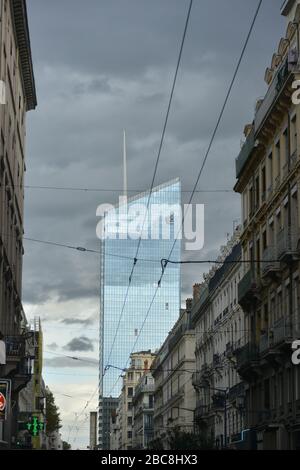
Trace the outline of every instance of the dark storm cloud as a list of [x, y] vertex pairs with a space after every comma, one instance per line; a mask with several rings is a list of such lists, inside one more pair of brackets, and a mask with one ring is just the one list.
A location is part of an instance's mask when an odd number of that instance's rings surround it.
[[51, 350], [56, 351], [58, 347], [58, 344], [55, 342], [52, 343], [47, 345], [47, 348]]
[[[145, 189], [150, 185], [188, 3], [182, 0], [119, 0], [82, 2], [78, 0], [29, 0], [28, 6], [34, 64], [39, 106], [28, 118], [28, 138], [26, 183], [36, 185], [73, 186], [101, 188], [122, 188], [122, 128], [127, 130], [129, 187]], [[257, 3], [244, 0], [195, 0], [169, 123], [155, 185], [179, 175], [185, 189], [191, 188], [201, 164], [223, 99]], [[244, 125], [253, 119], [255, 99], [265, 93], [264, 72], [286, 26], [279, 12], [282, 0], [265, 0], [216, 139], [198, 188], [232, 188], [235, 182], [234, 162], [239, 150]], [[30, 304], [46, 304], [55, 297], [58, 304], [74, 299], [79, 302], [90, 298], [97, 310], [99, 290], [99, 256], [27, 242], [24, 268], [24, 300]], [[103, 202], [116, 202], [118, 194], [27, 190], [25, 204], [25, 228], [27, 236], [97, 249], [100, 245], [95, 235], [97, 206]], [[236, 194], [203, 193], [195, 195], [195, 202], [205, 203], [205, 246], [203, 252], [184, 255], [197, 257], [216, 256], [228, 233], [232, 231], [233, 221], [240, 216], [240, 200]], [[207, 267], [191, 266], [183, 268], [183, 296], [190, 295], [193, 283], [198, 282]], [[184, 202], [189, 195], [183, 194]]]
[[48, 358], [44, 359], [44, 366], [47, 368], [86, 368], [94, 368], [98, 369], [99, 367], [99, 362], [93, 358], [86, 357], [84, 361], [76, 361], [70, 358], [62, 356], [58, 356], [54, 358]]
[[96, 319], [90, 318], [85, 319], [73, 318], [67, 318], [69, 319], [65, 319], [61, 322], [67, 325], [71, 325], [76, 324], [85, 326], [89, 326], [93, 324], [95, 320]]
[[93, 342], [88, 338], [84, 336], [80, 336], [82, 337], [73, 338], [64, 348], [65, 350], [72, 351], [94, 351], [94, 349]]

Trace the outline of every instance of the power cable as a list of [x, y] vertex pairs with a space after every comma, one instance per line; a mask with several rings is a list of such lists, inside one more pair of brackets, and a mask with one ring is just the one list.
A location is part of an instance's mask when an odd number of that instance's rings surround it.
[[[259, 0], [253, 19], [239, 58], [236, 66], [234, 72], [233, 77], [230, 83], [229, 88], [226, 94], [224, 103], [223, 104], [209, 143], [208, 148], [206, 152], [191, 195], [188, 205], [189, 207], [192, 201], [200, 179], [202, 174], [207, 160], [218, 130], [227, 104], [234, 84], [242, 61], [254, 27], [259, 12], [262, 4], [263, 0]], [[151, 301], [137, 338], [134, 344], [135, 347], [140, 336], [149, 314], [155, 299], [163, 277], [165, 270], [163, 268], [161, 276], [159, 280], [153, 297]], [[177, 234], [173, 244], [172, 248], [168, 257], [170, 259], [174, 249], [177, 240], [178, 234]], [[183, 226], [185, 218], [185, 214], [184, 212], [181, 226]], [[125, 369], [130, 359], [130, 355], [125, 366]], [[133, 347], [132, 353], [134, 351]]]

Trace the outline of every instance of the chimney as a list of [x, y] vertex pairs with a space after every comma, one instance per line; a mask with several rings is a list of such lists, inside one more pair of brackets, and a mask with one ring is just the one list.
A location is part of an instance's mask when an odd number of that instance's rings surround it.
[[193, 301], [193, 299], [192, 298], [188, 298], [187, 300], [186, 298], [186, 309], [187, 313], [190, 313], [192, 309]]
[[198, 283], [193, 285], [193, 301], [196, 302], [198, 301], [196, 300], [199, 300], [201, 292], [202, 284], [200, 283]]

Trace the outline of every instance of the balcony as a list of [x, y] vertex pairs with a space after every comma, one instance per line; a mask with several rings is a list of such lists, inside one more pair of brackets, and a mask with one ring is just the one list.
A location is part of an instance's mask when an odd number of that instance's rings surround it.
[[259, 343], [259, 351], [260, 355], [263, 355], [269, 350], [270, 346], [270, 333], [269, 331], [261, 335]]
[[217, 391], [212, 395], [212, 408], [214, 408], [214, 410], [222, 409], [223, 411], [225, 404], [225, 393]]
[[292, 318], [286, 317], [288, 318], [282, 318], [275, 322], [274, 326], [272, 328], [270, 333], [271, 339], [271, 343], [273, 347], [276, 347], [285, 342], [289, 342], [292, 340], [293, 336], [293, 325]]
[[192, 376], [192, 383], [195, 388], [203, 386], [203, 385], [210, 375], [211, 369], [207, 364], [204, 364], [201, 368], [201, 370], [193, 373]]
[[248, 136], [236, 160], [236, 177], [239, 178], [241, 174], [255, 147], [255, 138], [254, 129], [253, 129]]
[[4, 367], [3, 377], [12, 379], [12, 388], [15, 393], [23, 389], [30, 380], [32, 376], [32, 361], [34, 357], [34, 353], [35, 347], [33, 334], [29, 332], [25, 335], [9, 335], [5, 337], [6, 353], [6, 365]]
[[201, 401], [197, 401], [196, 407], [194, 415], [195, 420], [195, 424], [199, 424], [204, 420], [208, 419], [209, 407], [210, 406], [206, 405]]
[[262, 276], [265, 277], [269, 276], [272, 278], [276, 277], [276, 273], [281, 270], [280, 269], [280, 263], [276, 261], [277, 259], [277, 254], [276, 247], [274, 246], [268, 246], [264, 251], [262, 257]]
[[245, 395], [245, 386], [243, 382], [241, 382], [237, 384], [229, 389], [228, 398], [230, 402], [236, 401], [238, 398], [246, 396]]
[[285, 180], [289, 174], [291, 172], [292, 172], [296, 165], [297, 161], [297, 151], [294, 151], [293, 153], [283, 167], [282, 172], [283, 170], [283, 180]]
[[266, 94], [264, 99], [261, 104], [256, 113], [254, 123], [255, 137], [259, 134], [272, 112], [276, 109], [283, 94], [282, 92], [285, 88], [291, 76], [291, 72], [294, 66], [288, 62], [288, 59], [286, 59], [278, 71], [271, 84]]
[[293, 259], [299, 259], [298, 241], [299, 239], [299, 231], [298, 227], [292, 227], [283, 227], [277, 235], [277, 258], [282, 261], [287, 261]]
[[249, 342], [244, 346], [236, 351], [237, 365], [237, 369], [239, 373], [242, 377], [248, 374], [249, 370], [251, 373], [251, 369], [257, 365], [259, 357], [259, 350], [257, 346], [253, 343]]
[[20, 361], [21, 358], [25, 356], [25, 337], [23, 336], [18, 335], [16, 336], [6, 336], [5, 338], [6, 350], [6, 356], [7, 362], [11, 362]]
[[290, 344], [294, 339], [299, 339], [300, 335], [300, 318], [296, 315], [291, 316], [287, 315], [286, 317], [283, 317], [278, 320], [261, 336], [260, 340], [259, 349], [260, 355], [265, 357], [269, 354], [277, 354], [280, 349], [286, 347], [290, 348]]
[[251, 268], [244, 276], [241, 280], [238, 285], [238, 302], [243, 309], [247, 311], [258, 297], [258, 285], [255, 279], [254, 271]]
[[135, 389], [135, 392], [133, 398], [133, 402], [136, 403], [140, 397], [144, 394], [154, 394], [155, 390], [155, 384], [153, 383], [146, 384], [142, 382], [142, 383], [138, 385]]

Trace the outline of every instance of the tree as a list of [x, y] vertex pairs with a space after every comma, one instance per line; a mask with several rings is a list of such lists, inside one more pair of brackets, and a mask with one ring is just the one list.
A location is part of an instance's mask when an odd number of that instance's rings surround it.
[[215, 448], [212, 441], [207, 438], [204, 434], [200, 433], [201, 434], [196, 434], [189, 432], [182, 431], [181, 432], [179, 428], [175, 428], [171, 431], [169, 431], [169, 446], [171, 450], [206, 450]]
[[68, 442], [64, 441], [63, 442], [63, 450], [71, 450], [71, 446]]
[[46, 420], [47, 422], [46, 433], [48, 436], [52, 433], [59, 430], [62, 426], [61, 425], [61, 421], [58, 407], [56, 406], [54, 397], [52, 393], [49, 389], [46, 389]]

